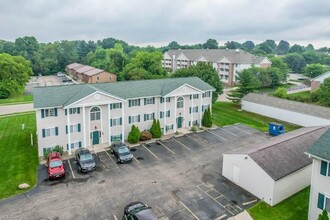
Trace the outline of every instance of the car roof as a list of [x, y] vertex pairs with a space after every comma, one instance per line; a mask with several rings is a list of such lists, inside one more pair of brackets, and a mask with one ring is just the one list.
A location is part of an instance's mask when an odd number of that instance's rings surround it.
[[146, 208], [136, 213], [135, 214], [136, 217], [140, 220], [157, 220], [157, 218], [152, 211], [150, 207]]

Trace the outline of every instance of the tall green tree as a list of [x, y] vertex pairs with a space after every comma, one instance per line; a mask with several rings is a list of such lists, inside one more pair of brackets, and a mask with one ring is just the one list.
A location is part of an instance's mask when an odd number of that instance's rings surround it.
[[330, 107], [330, 78], [326, 78], [322, 84], [321, 84], [319, 89], [315, 92], [315, 94], [319, 103], [326, 106]]
[[316, 64], [311, 64], [305, 67], [304, 70], [304, 74], [309, 77], [313, 78], [318, 76], [326, 72], [327, 70], [327, 68], [323, 65], [318, 63]]
[[329, 220], [328, 214], [327, 210], [324, 209], [321, 214], [320, 213], [317, 220]]
[[233, 49], [239, 49], [241, 46], [239, 42], [233, 41], [227, 41], [224, 46], [226, 47], [224, 48]]
[[278, 45], [277, 48], [277, 54], [279, 55], [283, 55], [287, 54], [290, 48], [290, 44], [287, 41], [281, 40]]
[[321, 63], [322, 62], [321, 55], [317, 53], [314, 51], [307, 51], [302, 54], [306, 62], [306, 64], [319, 63]]
[[253, 41], [247, 40], [249, 41], [245, 41], [241, 46], [242, 49], [248, 51], [250, 51], [254, 49], [255, 47], [255, 45]]
[[180, 69], [171, 75], [171, 77], [190, 77], [194, 76], [198, 77], [209, 84], [215, 88], [215, 92], [213, 92], [212, 97], [212, 101], [215, 102], [220, 94], [222, 94], [223, 90], [223, 86], [219, 79], [218, 73], [217, 72], [210, 64], [203, 62], [199, 62], [195, 65], [191, 66], [187, 68]]
[[218, 49], [219, 45], [218, 47], [218, 43], [217, 40], [213, 39], [209, 39], [203, 44], [203, 48], [206, 49]]
[[300, 45], [296, 44], [294, 44], [291, 48], [290, 46], [289, 53], [297, 53], [302, 54], [304, 51], [304, 47]]
[[25, 84], [29, 81], [30, 76], [33, 74], [30, 66], [30, 62], [20, 56], [12, 56], [8, 54], [4, 53], [0, 55], [0, 91], [1, 91], [9, 95], [15, 93], [19, 92], [24, 89]]
[[284, 62], [287, 63], [288, 66], [293, 72], [298, 73], [302, 73], [306, 65], [305, 60], [303, 56], [297, 53], [290, 53], [289, 55], [288, 53], [284, 59]]
[[202, 118], [202, 125], [206, 127], [212, 127], [212, 117], [211, 113], [210, 108], [209, 108], [205, 110]]

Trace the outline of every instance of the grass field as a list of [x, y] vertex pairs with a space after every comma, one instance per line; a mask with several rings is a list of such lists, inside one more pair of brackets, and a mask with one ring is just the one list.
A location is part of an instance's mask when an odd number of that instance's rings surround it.
[[244, 111], [240, 111], [240, 106], [236, 104], [229, 102], [217, 102], [213, 104], [213, 114], [214, 118], [213, 123], [218, 126], [223, 126], [238, 123], [244, 124], [248, 126], [252, 127], [264, 132], [268, 130], [268, 122], [277, 122], [282, 124], [285, 126], [285, 130], [288, 131], [294, 130], [301, 127], [300, 126], [294, 125], [284, 122], [278, 121], [278, 120], [263, 116], [248, 112]]
[[5, 99], [0, 99], [0, 105], [9, 104], [14, 104], [25, 103], [29, 103], [33, 102], [33, 97], [32, 95], [28, 95], [20, 94], [21, 95], [15, 94], [17, 95], [11, 95], [9, 98]]
[[264, 202], [260, 202], [255, 205], [248, 210], [249, 213], [254, 220], [305, 220], [308, 218], [308, 214], [309, 198], [310, 188], [308, 187], [278, 204], [273, 207], [270, 206]]
[[[24, 190], [18, 189], [18, 185], [22, 183], [28, 183], [32, 187], [36, 184], [38, 161], [36, 138], [36, 120], [35, 113], [31, 113], [26, 115], [18, 115], [0, 118], [0, 153], [1, 157], [0, 162], [1, 171], [0, 180], [0, 199], [24, 192]], [[30, 133], [34, 134], [34, 146], [31, 146]], [[22, 131], [22, 124], [25, 123], [25, 129]]]

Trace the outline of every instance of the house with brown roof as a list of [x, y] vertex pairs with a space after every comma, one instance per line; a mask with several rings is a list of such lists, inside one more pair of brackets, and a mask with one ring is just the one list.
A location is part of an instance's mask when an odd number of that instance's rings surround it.
[[73, 63], [66, 66], [65, 70], [67, 74], [80, 81], [86, 83], [95, 83], [112, 82], [116, 82], [117, 78], [116, 74], [107, 72], [101, 69], [100, 69], [86, 65], [84, 65], [77, 63]]
[[195, 65], [199, 62], [207, 62], [211, 64], [217, 71], [219, 75], [219, 79], [223, 82], [227, 84], [232, 85], [237, 81], [237, 73], [252, 66], [261, 67], [266, 68], [271, 66], [271, 61], [266, 57], [260, 57], [239, 49], [234, 50], [226, 49], [220, 49], [184, 50], [178, 49], [180, 50], [170, 50], [164, 53], [163, 58], [163, 67], [170, 70], [170, 71], [174, 72], [178, 69], [185, 68], [190, 66]]
[[329, 71], [325, 73], [312, 79], [311, 80], [311, 90], [313, 91], [318, 89], [325, 79], [330, 78], [330, 71]]
[[[312, 173], [312, 159], [306, 156], [305, 152], [318, 141], [320, 137], [328, 131], [329, 127], [322, 127], [309, 127], [303, 128], [278, 136], [272, 138], [259, 144], [248, 145], [232, 151], [223, 154], [223, 163], [222, 172], [223, 176], [256, 196], [260, 199], [272, 206], [273, 206], [310, 185], [310, 180]], [[312, 203], [315, 207], [316, 202]]]

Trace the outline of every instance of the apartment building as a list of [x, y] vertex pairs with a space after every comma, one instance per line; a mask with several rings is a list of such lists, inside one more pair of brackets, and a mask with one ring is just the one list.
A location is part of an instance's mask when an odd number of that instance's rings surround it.
[[57, 145], [63, 146], [64, 150], [71, 154], [74, 149], [81, 147], [101, 146], [108, 145], [115, 141], [123, 141], [127, 138], [133, 124], [139, 127], [140, 131], [150, 129], [153, 119], [159, 119], [163, 134], [175, 133], [179, 128], [189, 128], [195, 125], [201, 126], [201, 121], [204, 111], [212, 105], [212, 93], [215, 89], [197, 77], [190, 77], [186, 78], [179, 78], [133, 81], [110, 83], [88, 84], [81, 84], [65, 86], [39, 87], [35, 88], [33, 92], [34, 96], [34, 107], [36, 111], [37, 129], [39, 157], [43, 155], [44, 151]]
[[325, 209], [330, 216], [330, 143], [330, 129], [328, 129], [318, 140], [306, 153], [313, 159], [311, 183], [308, 219], [313, 220], [317, 219], [319, 214]]
[[199, 62], [207, 62], [211, 64], [217, 71], [219, 75], [219, 79], [223, 82], [229, 85], [233, 85], [237, 80], [237, 73], [242, 70], [249, 68], [253, 65], [257, 67], [261, 67], [266, 68], [271, 66], [271, 61], [266, 57], [262, 57], [256, 56], [250, 53], [238, 49], [234, 50], [226, 49], [222, 49], [182, 50], [169, 50], [163, 54], [163, 67], [173, 72], [174, 72], [178, 69], [185, 68], [190, 66], [195, 65]]
[[72, 76], [75, 79], [82, 82], [87, 83], [97, 83], [112, 82], [116, 82], [117, 78], [116, 74], [107, 72], [101, 69], [77, 63], [73, 63], [66, 66], [65, 70], [67, 74]]

